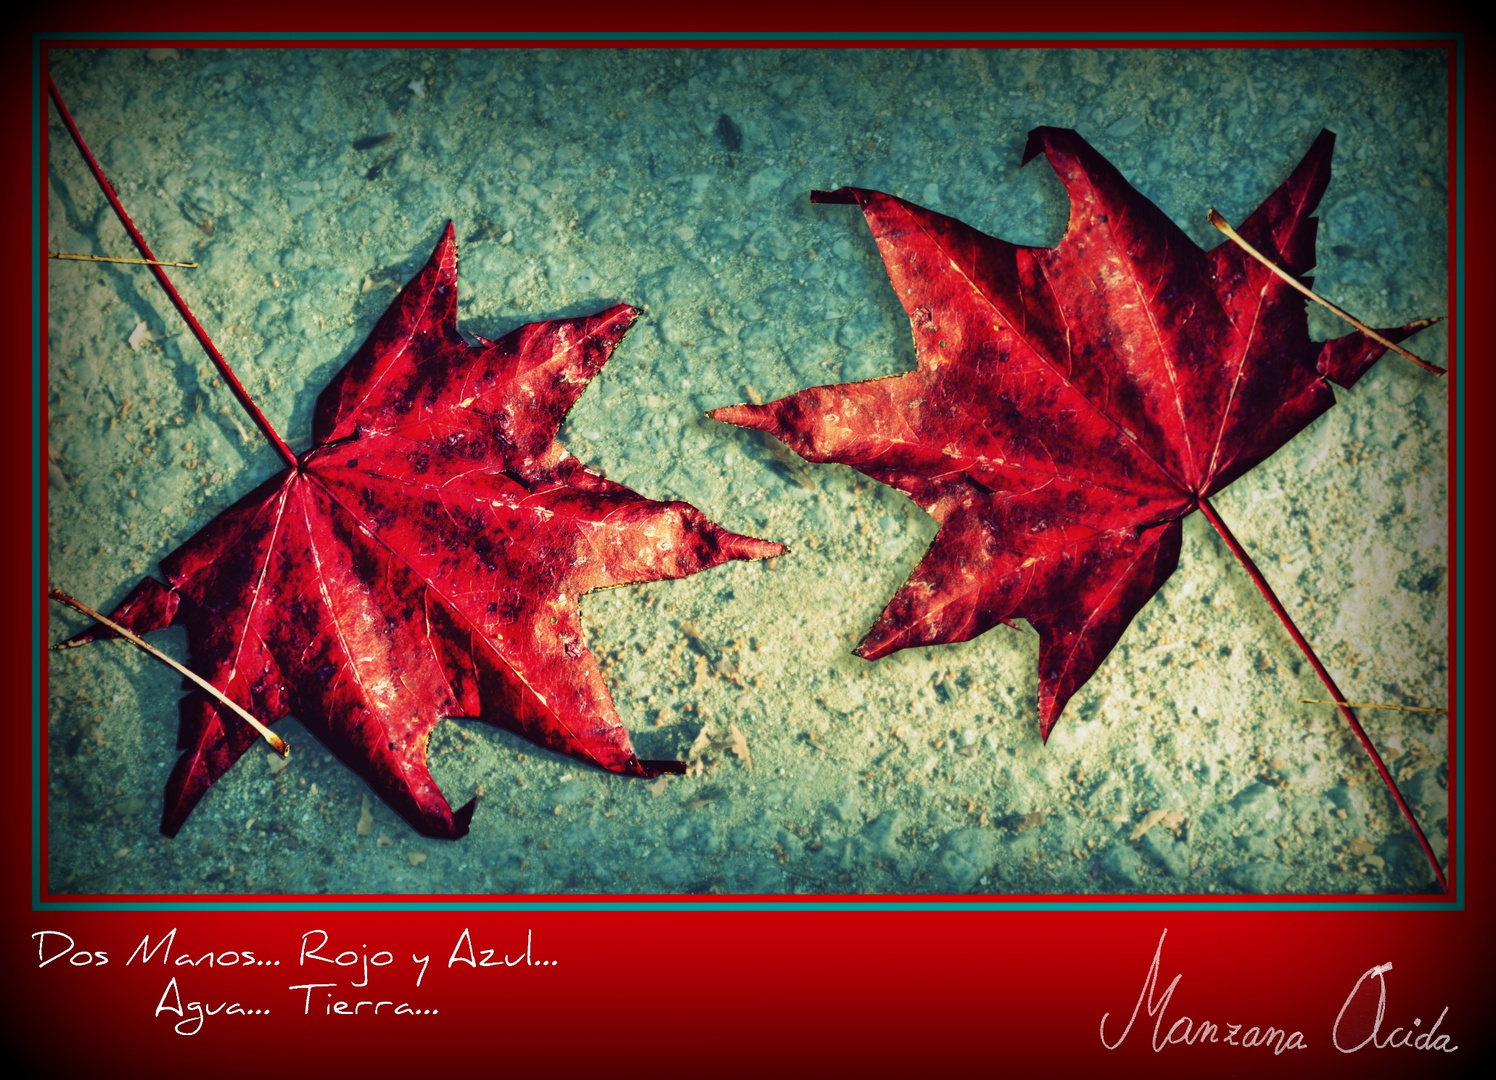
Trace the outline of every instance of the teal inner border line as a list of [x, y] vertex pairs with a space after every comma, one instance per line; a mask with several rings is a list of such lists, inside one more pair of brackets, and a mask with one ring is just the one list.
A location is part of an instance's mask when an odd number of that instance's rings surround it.
[[[336, 911], [393, 912], [638, 911], [642, 912], [743, 911], [885, 912], [889, 911], [1064, 912], [1218, 911], [1223, 912], [1463, 912], [1466, 906], [1465, 869], [1466, 564], [1465, 325], [1465, 161], [1465, 37], [1463, 33], [1225, 32], [777, 32], [572, 32], [442, 33], [236, 32], [43, 32], [32, 34], [32, 315], [31, 594], [32, 598], [31, 907], [34, 912], [89, 911]], [[1454, 431], [1455, 654], [1456, 799], [1454, 817], [1457, 876], [1454, 901], [1289, 901], [1273, 899], [1208, 902], [1192, 900], [970, 900], [818, 900], [812, 896], [770, 900], [720, 901], [680, 900], [472, 900], [328, 901], [301, 899], [253, 901], [43, 901], [41, 897], [41, 773], [43, 640], [41, 558], [44, 536], [41, 512], [42, 282], [42, 49], [45, 43], [88, 42], [346, 43], [583, 43], [686, 42], [815, 44], [837, 42], [879, 44], [970, 42], [974, 45], [1070, 42], [1089, 44], [1145, 42], [1352, 44], [1383, 42], [1453, 43], [1455, 56], [1453, 147], [1454, 215], [1453, 376], [1457, 392]]]
[[132, 32], [92, 33], [72, 31], [39, 33], [36, 37], [44, 41], [185, 41], [280, 42], [452, 42], [457, 41], [539, 43], [561, 41], [611, 42], [766, 42], [815, 43], [819, 42], [920, 43], [959, 41], [984, 42], [1153, 42], [1160, 41], [1197, 42], [1279, 42], [1448, 41], [1463, 39], [1461, 34], [1442, 32], [1363, 32], [1238, 32], [1126, 31], [1099, 33], [1079, 31], [1025, 32], [977, 31], [822, 31], [617, 31], [370, 32], [362, 33], [311, 31], [287, 32]]
[[1467, 460], [1466, 455], [1466, 247], [1466, 123], [1465, 100], [1466, 60], [1464, 36], [1455, 35], [1454, 151], [1452, 164], [1456, 188], [1454, 233], [1451, 238], [1454, 250], [1455, 288], [1453, 298], [1454, 332], [1452, 344], [1456, 393], [1453, 437], [1455, 494], [1453, 539], [1458, 587], [1453, 598], [1455, 607], [1455, 685], [1456, 801], [1454, 817], [1456, 858], [1459, 871], [1456, 889], [1456, 908], [1464, 911], [1466, 896], [1466, 726], [1467, 722], [1466, 667], [1466, 552], [1467, 518], [1466, 485]]
[[33, 903], [33, 911], [244, 912], [248, 911], [359, 912], [619, 912], [794, 911], [813, 912], [967, 911], [972, 912], [1127, 912], [1152, 911], [1287, 912], [1407, 911], [1414, 912], [1463, 910], [1463, 906], [1443, 901], [1368, 902], [1357, 904], [1333, 901], [1318, 903], [1298, 901], [1275, 902], [1273, 898], [1206, 903], [1195, 901], [1004, 901], [999, 897], [992, 900], [820, 900], [810, 896], [789, 900], [753, 900], [709, 902], [691, 898], [676, 900], [649, 899], [631, 902], [625, 896], [615, 900], [516, 900], [494, 901], [434, 900], [329, 901], [322, 903], [295, 900], [222, 902], [180, 901], [65, 902]]

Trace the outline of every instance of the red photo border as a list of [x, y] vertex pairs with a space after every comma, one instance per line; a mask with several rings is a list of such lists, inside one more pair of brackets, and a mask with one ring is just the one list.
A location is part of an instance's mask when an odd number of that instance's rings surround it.
[[[514, 898], [516, 911], [463, 910], [474, 898], [440, 898], [442, 911], [336, 911], [339, 901], [308, 897], [299, 911], [172, 910], [171, 898], [130, 897], [132, 911], [39, 910], [33, 887], [30, 751], [24, 743], [5, 759], [0, 801], [15, 838], [0, 865], [0, 900], [8, 917], [0, 941], [8, 994], [0, 1045], [39, 1075], [153, 1075], [187, 1065], [228, 1077], [275, 1070], [287, 1075], [386, 1076], [416, 1068], [532, 1069], [544, 1075], [693, 1068], [735, 1075], [767, 1069], [879, 1075], [979, 1067], [1168, 1074], [1345, 1071], [1463, 1075], [1490, 1050], [1491, 868], [1479, 855], [1493, 823], [1490, 793], [1467, 783], [1462, 838], [1451, 815], [1450, 877], [1463, 901], [1437, 900], [1438, 910], [1387, 910], [1386, 898], [1367, 897], [1368, 911], [1313, 911], [1209, 897], [1236, 910], [1098, 910], [1129, 897], [1101, 898], [1087, 911], [1021, 911], [1016, 897], [981, 911], [657, 910], [633, 897], [555, 898], [573, 906], [591, 899], [616, 910], [545, 910], [545, 898]], [[1488, 38], [1455, 8], [1252, 11], [1252, 23], [1182, 5], [1070, 5], [1064, 22], [1099, 32], [1158, 33], [1115, 46], [1303, 46], [1314, 33], [1464, 30], [1464, 176], [1451, 170], [1451, 235], [1457, 228], [1457, 190], [1467, 177], [1464, 251], [1480, 251], [1493, 226], [1485, 195], [1493, 131]], [[5, 133], [10, 146], [31, 148], [38, 102], [32, 82], [31, 31], [256, 30], [222, 11], [173, 15], [116, 9], [41, 15], [7, 34]], [[794, 30], [924, 32], [893, 9], [784, 9], [742, 15], [581, 9], [565, 21], [617, 32]], [[0, 166], [6, 340], [14, 367], [31, 355], [36, 237], [29, 151]], [[328, 932], [327, 954], [392, 955], [364, 992], [392, 999], [380, 1015], [334, 1016], [288, 985], [337, 982], [353, 1007], [360, 991], [301, 957], [304, 933]], [[1448, 1008], [1440, 1030], [1459, 1051], [1370, 1045], [1347, 1057], [1333, 1046], [1332, 1024], [1359, 978], [1387, 962], [1394, 968], [1364, 981], [1343, 1014], [1364, 1032], [1385, 986], [1384, 1036], [1400, 1025], [1412, 1039]], [[379, 27], [413, 33], [412, 16], [362, 5], [310, 10], [262, 6], [252, 20], [284, 33]], [[16, 724], [29, 714], [35, 607], [27, 585], [15, 584], [6, 608], [5, 672]], [[5, 478], [14, 506], [31, 505], [36, 456], [28, 396], [10, 394], [0, 432], [15, 463]], [[1047, 13], [983, 10], [920, 14], [949, 30], [1054, 31]], [[546, 12], [451, 10], [450, 28], [555, 31]], [[1465, 401], [1485, 402], [1490, 332], [1472, 320], [1465, 333]], [[1492, 740], [1477, 705], [1464, 716], [1464, 777], [1479, 777], [1492, 759]], [[1304, 1051], [1229, 1045], [1230, 1024], [1302, 1032]], [[1219, 1043], [1149, 1047], [1160, 1015], [1163, 1038], [1181, 1016], [1218, 1025]], [[173, 1032], [172, 985], [190, 1018], [191, 1000], [252, 1013], [207, 1017], [192, 1037]], [[1169, 1002], [1150, 1017], [1146, 994], [1125, 1042], [1112, 1050], [1158, 950], [1154, 1005], [1180, 974]], [[1487, 438], [1478, 424], [1468, 432], [1463, 464], [1467, 494], [1480, 492]], [[1489, 265], [1464, 259], [1466, 309], [1476, 313], [1493, 294]], [[665, 37], [620, 45], [867, 45], [881, 42], [689, 41]], [[154, 945], [174, 927], [171, 960], [124, 962], [147, 934]], [[1484, 596], [1484, 567], [1469, 559], [1463, 583], [1451, 568], [1451, 595]], [[16, 567], [44, 556], [19, 532], [6, 537]], [[1477, 616], [1466, 623], [1465, 655], [1480, 656], [1487, 635]], [[1168, 40], [1171, 29], [1222, 33], [1218, 43]], [[1480, 535], [1482, 501], [1468, 498], [1464, 534]], [[174, 962], [237, 955], [234, 968]], [[1397, 44], [1386, 39], [1324, 42], [1331, 47]], [[282, 965], [243, 967], [246, 950]], [[421, 39], [380, 45], [472, 45]], [[468, 928], [476, 966], [459, 947]], [[361, 897], [404, 907], [410, 897]], [[848, 907], [897, 898], [843, 898]], [[753, 897], [701, 903], [726, 909]], [[917, 39], [920, 47], [976, 43]], [[416, 987], [416, 956], [430, 957]], [[341, 44], [282, 40], [263, 45]]]

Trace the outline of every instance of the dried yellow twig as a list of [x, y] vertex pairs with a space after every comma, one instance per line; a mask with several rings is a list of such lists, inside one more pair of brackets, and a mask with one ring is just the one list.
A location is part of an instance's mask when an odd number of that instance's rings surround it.
[[[1315, 293], [1301, 282], [1278, 266], [1241, 237], [1227, 221], [1212, 207], [1207, 215], [1211, 223], [1246, 252], [1299, 292], [1333, 312], [1370, 338], [1434, 374], [1442, 376], [1446, 373], [1446, 369], [1426, 361], [1399, 345], [1385, 338], [1379, 333], [1333, 303]], [[1431, 325], [1440, 319], [1425, 320], [1425, 325]]]
[[54, 259], [80, 261], [87, 261], [191, 268], [195, 268], [199, 265], [194, 262], [162, 261], [149, 259], [102, 256], [83, 254], [49, 252], [48, 257]]
[[252, 715], [203, 678], [146, 642], [137, 635], [66, 593], [54, 589], [48, 594], [52, 599], [71, 607], [113, 631], [134, 645], [178, 672], [207, 692], [249, 724], [263, 737], [278, 754], [285, 758], [289, 752], [289, 745]]
[[1299, 699], [1300, 703], [1341, 706], [1349, 708], [1382, 710], [1437, 714], [1448, 713], [1447, 709], [1441, 708], [1394, 705], [1371, 703], [1358, 703], [1316, 699]]

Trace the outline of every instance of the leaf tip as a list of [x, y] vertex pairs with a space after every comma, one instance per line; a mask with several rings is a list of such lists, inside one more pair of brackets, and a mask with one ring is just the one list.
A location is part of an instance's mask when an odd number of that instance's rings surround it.
[[777, 557], [784, 554], [786, 550], [783, 545], [776, 542], [764, 540], [755, 537], [732, 533], [724, 533], [719, 551], [727, 559], [751, 561]]
[[469, 832], [471, 820], [477, 805], [477, 798], [472, 798], [460, 808], [452, 813], [452, 826], [451, 839], [460, 839]]
[[1032, 160], [1047, 149], [1049, 134], [1059, 129], [1046, 126], [1041, 126], [1033, 129], [1029, 132], [1021, 160], [1020, 167], [1025, 166]]
[[762, 406], [757, 406], [745, 403], [711, 410], [706, 414], [710, 419], [740, 427], [758, 430], [771, 430], [773, 423], [773, 416]]
[[1039, 715], [1039, 732], [1042, 745], [1046, 745], [1069, 698], [1068, 694], [1062, 699], [1056, 698], [1051, 691], [1047, 693], [1041, 689]]
[[601, 321], [612, 324], [612, 328], [616, 331], [618, 340], [640, 319], [644, 316], [644, 311], [625, 302], [621, 302], [601, 312], [596, 318]]

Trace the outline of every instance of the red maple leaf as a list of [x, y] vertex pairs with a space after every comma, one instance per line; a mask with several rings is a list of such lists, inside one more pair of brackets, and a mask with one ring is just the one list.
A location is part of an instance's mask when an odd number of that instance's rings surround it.
[[[743, 405], [717, 410], [713, 418], [771, 433], [809, 461], [844, 463], [907, 494], [941, 525], [929, 550], [855, 651], [871, 661], [907, 647], [964, 641], [1021, 616], [1039, 633], [1039, 727], [1046, 740], [1069, 698], [1086, 682], [1177, 565], [1184, 517], [1201, 509], [1245, 563], [1339, 702], [1344, 699], [1207, 499], [1263, 460], [1335, 403], [1328, 380], [1349, 388], [1385, 350], [1360, 332], [1320, 344], [1309, 340], [1304, 297], [1231, 242], [1205, 253], [1074, 131], [1039, 127], [1030, 134], [1024, 162], [1044, 151], [1067, 189], [1071, 206], [1068, 230], [1055, 249], [1020, 247], [893, 196], [856, 187], [812, 194], [812, 201], [860, 204], [913, 329], [918, 367], [904, 375], [809, 389], [763, 406]], [[1304, 283], [1314, 260], [1315, 208], [1329, 180], [1333, 134], [1323, 131], [1292, 175], [1239, 228], [1243, 238]], [[1397, 341], [1430, 321], [1380, 333]], [[1349, 718], [1403, 806], [1371, 744]]]
[[[317, 399], [313, 448], [296, 456], [269, 427], [157, 267], [162, 282], [289, 466], [233, 505], [160, 563], [167, 584], [145, 578], [111, 616], [128, 630], [142, 633], [171, 624], [185, 625], [194, 671], [263, 722], [293, 714], [424, 836], [456, 838], [466, 834], [475, 799], [454, 812], [428, 771], [426, 752], [429, 733], [443, 717], [475, 717], [607, 770], [639, 777], [684, 770], [684, 763], [640, 761], [614, 708], [581, 626], [578, 597], [593, 589], [686, 576], [729, 560], [776, 556], [782, 546], [722, 530], [686, 502], [654, 502], [583, 467], [554, 438], [565, 417], [638, 315], [624, 303], [594, 315], [529, 324], [496, 341], [469, 345], [457, 331], [457, 252], [450, 222], [427, 265], [399, 294], [365, 343]], [[201, 690], [182, 701], [181, 755], [168, 783], [161, 832], [173, 836], [208, 789], [260, 736]], [[145, 257], [154, 258], [112, 194], [58, 99], [58, 107]], [[96, 625], [69, 644], [114, 635]]]

